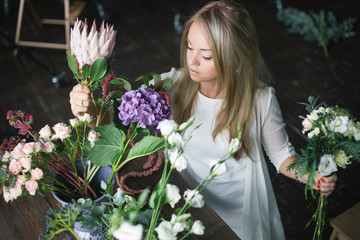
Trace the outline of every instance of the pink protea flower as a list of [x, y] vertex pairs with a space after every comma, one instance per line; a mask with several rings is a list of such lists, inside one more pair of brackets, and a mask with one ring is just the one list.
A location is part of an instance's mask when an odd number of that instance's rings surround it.
[[110, 59], [115, 44], [116, 32], [113, 28], [113, 25], [106, 24], [105, 28], [105, 22], [103, 21], [98, 32], [96, 26], [96, 21], [94, 20], [89, 34], [87, 28], [88, 28], [87, 19], [83, 22], [77, 19], [78, 20], [74, 23], [74, 27], [71, 29], [70, 42], [70, 46], [71, 54], [77, 59], [79, 66], [81, 70], [84, 64], [92, 65], [95, 60], [103, 56], [107, 61]]

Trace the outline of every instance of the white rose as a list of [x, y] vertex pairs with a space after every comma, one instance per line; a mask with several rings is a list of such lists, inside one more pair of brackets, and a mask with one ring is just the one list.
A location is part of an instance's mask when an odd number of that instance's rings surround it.
[[55, 125], [54, 124], [53, 129], [55, 133], [56, 134], [52, 136], [52, 140], [59, 139], [61, 139], [62, 140], [70, 137], [71, 130], [70, 126], [65, 125], [67, 124], [61, 123], [59, 123]]
[[199, 220], [197, 220], [193, 223], [192, 228], [192, 232], [197, 235], [203, 235], [204, 233], [204, 229], [205, 229], [201, 221]]
[[308, 137], [309, 139], [313, 137], [313, 136], [317, 136], [320, 132], [320, 130], [317, 126], [315, 129], [308, 134]]
[[326, 154], [322, 156], [320, 160], [319, 169], [321, 176], [328, 176], [332, 173], [336, 171], [337, 171], [337, 166], [334, 160], [334, 159], [333, 155], [329, 154]]
[[47, 142], [44, 144], [44, 148], [43, 146], [42, 151], [48, 153], [52, 152], [55, 148], [55, 145], [51, 142]]
[[172, 133], [177, 130], [178, 124], [173, 120], [168, 120], [166, 119], [158, 123], [157, 129], [159, 129], [161, 133], [164, 137], [167, 137]]
[[241, 145], [241, 143], [239, 139], [237, 138], [233, 138], [230, 143], [230, 145], [229, 149], [230, 155], [234, 154], [236, 152], [240, 149]]
[[313, 126], [313, 125], [312, 121], [307, 118], [302, 121], [303, 129], [302, 133], [304, 134], [306, 132], [310, 130]]
[[132, 225], [127, 222], [122, 222], [119, 228], [113, 232], [113, 236], [117, 239], [122, 240], [140, 240], [142, 239], [143, 231], [143, 226], [140, 224], [136, 225]]
[[314, 110], [309, 114], [307, 115], [307, 119], [308, 119], [314, 122], [315, 121], [318, 119], [318, 110]]
[[171, 146], [176, 146], [180, 145], [182, 141], [182, 137], [181, 134], [177, 133], [178, 132], [174, 132], [170, 134], [168, 138], [168, 142], [169, 142]]
[[43, 127], [39, 132], [40, 137], [44, 139], [49, 139], [51, 135], [51, 130], [49, 126], [47, 125]]
[[178, 187], [174, 185], [170, 184], [167, 184], [166, 187], [166, 191], [167, 199], [172, 208], [174, 208], [175, 204], [179, 201], [181, 197], [179, 193], [180, 192]]
[[7, 151], [6, 150], [2, 158], [2, 162], [9, 162], [11, 158], [11, 156], [9, 152]]
[[93, 130], [91, 131], [90, 131], [88, 135], [88, 139], [90, 143], [91, 147], [93, 147], [95, 143], [96, 139], [97, 141], [100, 135], [101, 134]]
[[74, 127], [78, 126], [79, 124], [79, 119], [77, 118], [73, 118], [75, 119], [70, 119], [69, 121], [71, 126]]
[[184, 197], [186, 202], [190, 202], [192, 207], [196, 208], [200, 208], [203, 207], [204, 204], [203, 195], [202, 195], [196, 190], [191, 190], [189, 189], [184, 192]]
[[83, 122], [90, 123], [92, 120], [91, 116], [87, 113], [83, 113], [83, 115], [80, 115], [76, 117], [78, 118], [80, 122]]
[[349, 118], [346, 116], [341, 116], [337, 117], [332, 121], [329, 124], [329, 129], [336, 132], [342, 133], [342, 134], [346, 132], [348, 128]]
[[187, 164], [188, 162], [186, 158], [183, 153], [179, 153], [181, 152], [177, 149], [179, 148], [175, 148], [168, 151], [169, 159], [172, 165], [172, 166], [176, 168], [178, 172], [180, 172], [185, 169], [187, 168]]
[[343, 150], [339, 150], [335, 155], [334, 160], [338, 166], [343, 167], [341, 168], [346, 168], [346, 165], [350, 164], [350, 158], [353, 156], [347, 156], [345, 152]]
[[220, 163], [218, 162], [220, 161], [215, 160], [211, 160], [209, 164], [211, 169], [214, 165], [214, 167], [211, 172], [211, 174], [213, 177], [224, 174], [227, 170], [227, 168], [224, 162]]
[[155, 227], [155, 230], [158, 234], [159, 239], [162, 240], [176, 240], [177, 238], [176, 239], [177, 232], [173, 229], [172, 224], [168, 221], [162, 221], [156, 229]]

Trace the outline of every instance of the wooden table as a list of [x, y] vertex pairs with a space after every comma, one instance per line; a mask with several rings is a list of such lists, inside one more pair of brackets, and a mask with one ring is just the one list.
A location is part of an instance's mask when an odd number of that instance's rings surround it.
[[[28, 196], [17, 200], [11, 203], [6, 203], [1, 195], [0, 203], [0, 240], [35, 240], [46, 228], [46, 213], [51, 206], [59, 206], [51, 194], [47, 194], [47, 196], [43, 197], [39, 195], [34, 196]], [[202, 209], [190, 208], [189, 210], [194, 220], [201, 220], [205, 227], [205, 235], [200, 237], [196, 236], [197, 239], [216, 240], [234, 240], [239, 239], [236, 235], [212, 209], [206, 203]], [[160, 170], [151, 176], [142, 178], [130, 179], [128, 181], [133, 188], [141, 189], [148, 186], [153, 187], [156, 185], [160, 175]], [[177, 185], [182, 193], [187, 189], [190, 188], [187, 182], [175, 171], [172, 175], [171, 182]], [[122, 171], [122, 173], [126, 173], [131, 169], [141, 169], [143, 162], [135, 160]], [[172, 209], [170, 207], [164, 209], [163, 214], [170, 217]]]
[[336, 240], [334, 239], [345, 240], [359, 240], [360, 238], [360, 202], [354, 206], [339, 215], [331, 221], [331, 225], [334, 229], [330, 238], [330, 240]]

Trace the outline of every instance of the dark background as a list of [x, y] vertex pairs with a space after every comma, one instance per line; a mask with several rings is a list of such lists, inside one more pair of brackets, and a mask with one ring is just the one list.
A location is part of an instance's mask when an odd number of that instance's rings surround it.
[[[302, 37], [288, 34], [284, 24], [276, 20], [276, 5], [274, 0], [242, 0], [241, 2], [250, 13], [258, 30], [262, 54], [272, 73], [275, 81], [273, 85], [281, 107], [290, 139], [298, 150], [305, 146], [306, 141], [301, 132], [301, 120], [297, 116], [306, 114], [304, 107], [296, 103], [306, 101], [309, 95], [320, 96], [322, 100], [350, 109], [357, 117], [360, 112], [358, 94], [360, 89], [359, 68], [360, 53], [359, 48], [359, 23], [355, 23], [356, 36], [329, 46], [329, 57], [325, 57], [323, 52], [315, 43], [304, 41]], [[67, 66], [65, 50], [33, 48], [21, 48], [16, 57], [13, 50], [19, 1], [9, 0], [9, 13], [5, 15], [4, 0], [0, 0], [0, 82], [0, 138], [13, 134], [6, 121], [6, 112], [11, 109], [22, 109], [32, 114], [35, 120], [34, 127], [39, 129], [46, 124], [53, 125], [59, 122], [64, 122], [73, 117], [70, 110], [68, 94], [76, 82]], [[129, 1], [117, 0], [100, 1], [110, 17], [109, 21], [117, 31], [117, 40], [114, 51], [116, 60], [113, 65], [114, 72], [119, 76], [126, 76], [132, 81], [142, 74], [161, 73], [179, 66], [179, 36], [175, 31], [173, 25], [174, 15], [181, 11], [183, 21], [207, 1], [189, 1], [184, 9], [182, 1], [169, 0], [161, 1], [133, 0]], [[269, 165], [269, 169], [283, 222], [287, 239], [312, 239], [312, 229], [303, 229], [316, 207], [316, 203], [313, 199], [304, 200], [304, 186], [275, 172], [274, 167]], [[328, 217], [332, 218], [359, 202], [360, 198], [359, 174], [360, 164], [355, 163], [338, 172], [339, 178], [335, 192], [329, 197]], [[292, 6], [300, 10], [317, 12], [321, 9], [332, 11], [339, 21], [358, 16], [360, 3], [358, 0], [339, 1], [335, 0], [295, 0], [283, 2], [284, 7]], [[65, 36], [63, 27], [47, 25], [42, 28], [38, 27], [26, 4], [25, 6], [21, 39], [37, 41], [64, 42]], [[63, 4], [56, 0], [39, 0], [32, 2], [42, 18], [63, 18]], [[88, 18], [89, 23], [96, 18], [100, 24], [100, 18], [94, 1], [89, 0], [80, 18]], [[63, 70], [67, 74], [59, 87], [52, 83], [52, 75], [59, 75]], [[8, 226], [9, 231], [15, 231], [10, 219], [1, 219], [0, 223], [4, 227]], [[6, 205], [1, 199], [0, 211], [6, 212], [7, 207], [16, 206], [12, 203]], [[325, 239], [329, 238], [332, 228], [328, 223], [325, 228]], [[29, 210], [35, 200], [25, 199]], [[44, 217], [44, 212], [35, 212], [34, 217], [39, 218]], [[43, 222], [34, 229], [39, 232], [45, 227]]]

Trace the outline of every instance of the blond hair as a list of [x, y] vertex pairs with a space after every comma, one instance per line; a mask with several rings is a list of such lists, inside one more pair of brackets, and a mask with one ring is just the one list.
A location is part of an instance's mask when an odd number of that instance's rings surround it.
[[229, 132], [229, 141], [233, 138], [237, 138], [237, 126], [240, 122], [242, 130], [242, 147], [234, 156], [238, 160], [244, 151], [250, 157], [251, 148], [249, 136], [249, 130], [254, 118], [254, 108], [255, 96], [258, 89], [262, 87], [271, 80], [270, 75], [259, 51], [258, 40], [254, 24], [248, 12], [238, 3], [226, 1], [218, 1], [216, 2], [210, 2], [198, 11], [189, 19], [185, 25], [181, 41], [181, 54], [182, 73], [180, 78], [174, 86], [174, 92], [172, 102], [174, 119], [179, 123], [186, 121], [194, 113], [196, 106], [197, 94], [199, 87], [199, 83], [192, 81], [190, 76], [186, 58], [188, 32], [190, 27], [193, 22], [198, 22], [203, 26], [212, 54], [217, 72], [217, 81], [218, 91], [224, 90], [224, 97], [221, 108], [217, 114], [215, 125], [212, 135], [213, 139], [225, 129]]

